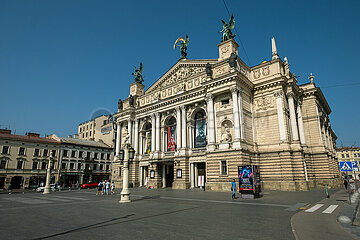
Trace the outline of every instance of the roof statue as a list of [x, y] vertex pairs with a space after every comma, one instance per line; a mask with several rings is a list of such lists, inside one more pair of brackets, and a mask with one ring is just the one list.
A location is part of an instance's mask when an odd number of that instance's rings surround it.
[[174, 46], [174, 50], [177, 47], [181, 48], [180, 49], [181, 55], [180, 60], [182, 59], [186, 59], [187, 57], [187, 47], [189, 44], [189, 38], [187, 34], [186, 37], [187, 38], [181, 37], [180, 37], [176, 40]]
[[229, 21], [229, 23], [224, 22], [226, 21], [221, 20], [223, 24], [223, 29], [218, 33], [222, 33], [222, 42], [224, 42], [230, 39], [233, 39], [236, 35], [231, 32], [231, 30], [233, 30], [235, 26], [235, 23], [234, 16], [232, 15]]
[[135, 77], [135, 82], [142, 83], [144, 80], [142, 74], [143, 70], [143, 66], [141, 61], [140, 64], [139, 68], [138, 70], [135, 66], [135, 72], [131, 74]]

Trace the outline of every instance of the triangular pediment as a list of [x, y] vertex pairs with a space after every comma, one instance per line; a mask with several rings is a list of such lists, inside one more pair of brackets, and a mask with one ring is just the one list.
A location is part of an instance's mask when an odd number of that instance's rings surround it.
[[147, 94], [167, 88], [175, 84], [178, 84], [187, 80], [188, 79], [205, 73], [205, 68], [207, 63], [213, 64], [218, 61], [214, 59], [192, 60], [186, 60], [188, 59], [179, 61], [172, 67], [162, 76], [151, 86], [144, 92]]

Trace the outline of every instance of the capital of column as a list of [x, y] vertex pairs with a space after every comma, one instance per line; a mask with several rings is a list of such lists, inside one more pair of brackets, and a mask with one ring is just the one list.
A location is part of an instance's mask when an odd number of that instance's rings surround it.
[[185, 105], [181, 105], [180, 108], [182, 111], [185, 111], [186, 109]]
[[205, 99], [207, 103], [208, 103], [208, 102], [213, 100], [214, 96], [212, 93], [208, 93], [205, 95]]
[[289, 92], [286, 94], [288, 98], [293, 98], [293, 100], [295, 96], [294, 92], [290, 91], [292, 92]]
[[154, 113], [155, 117], [155, 118], [159, 118], [160, 116], [160, 114], [161, 113], [158, 112]]
[[230, 88], [231, 93], [233, 94], [237, 94], [239, 90], [237, 87], [234, 86]]
[[279, 91], [274, 92], [274, 96], [277, 98], [281, 98], [283, 94], [283, 93], [281, 90]]

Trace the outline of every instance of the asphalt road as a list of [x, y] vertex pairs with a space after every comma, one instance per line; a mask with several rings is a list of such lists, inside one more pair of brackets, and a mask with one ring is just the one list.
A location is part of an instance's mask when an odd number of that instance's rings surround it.
[[[241, 199], [231, 200], [231, 193], [225, 193], [195, 190], [147, 189], [131, 189], [131, 203], [119, 204], [120, 195], [104, 196], [95, 196], [95, 190], [67, 191], [58, 192], [48, 195], [37, 193], [0, 194], [0, 233], [1, 239], [146, 239], [288, 239], [295, 239], [291, 223], [291, 219], [296, 213], [300, 214], [325, 199], [325, 193], [321, 190], [316, 190], [305, 192], [293, 192], [265, 191], [263, 197], [259, 199]], [[341, 208], [341, 204], [331, 203], [338, 206], [333, 212], [325, 214], [316, 211], [307, 213], [302, 221], [303, 216], [292, 223], [296, 225], [298, 239], [314, 239], [311, 234], [300, 235], [303, 231], [308, 231], [309, 227], [300, 224], [304, 221], [308, 223], [322, 221], [328, 224], [327, 219], [336, 219], [336, 213]], [[341, 235], [344, 231], [338, 226], [331, 226], [330, 231], [334, 231]], [[339, 239], [335, 233], [332, 238], [331, 234], [326, 239]], [[323, 211], [328, 203], [323, 202]]]

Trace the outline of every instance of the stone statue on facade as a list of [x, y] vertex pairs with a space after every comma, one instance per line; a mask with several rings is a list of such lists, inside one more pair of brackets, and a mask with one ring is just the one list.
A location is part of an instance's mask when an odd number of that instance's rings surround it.
[[231, 54], [228, 61], [231, 68], [236, 68], [237, 66], [237, 56], [234, 52], [232, 53]]
[[236, 35], [231, 32], [231, 30], [233, 30], [235, 26], [235, 23], [234, 16], [232, 15], [229, 21], [229, 23], [227, 23], [223, 20], [221, 20], [223, 24], [223, 29], [218, 33], [222, 33], [222, 42], [224, 42], [230, 39], [233, 39]]
[[134, 97], [135, 96], [131, 95], [129, 97], [129, 105], [132, 107], [134, 107]]
[[135, 66], [135, 72], [131, 74], [134, 76], [135, 80], [135, 82], [142, 83], [144, 80], [142, 75], [143, 69], [143, 65], [141, 61], [140, 64], [139, 68], [138, 70]]
[[212, 77], [212, 68], [210, 63], [207, 63], [206, 65], [206, 69], [205, 70], [206, 74], [208, 77]]
[[123, 101], [120, 99], [118, 99], [118, 110], [123, 110]]
[[232, 137], [230, 131], [230, 129], [227, 123], [226, 124], [225, 122], [224, 127], [221, 137], [221, 143], [227, 143], [232, 141]]
[[177, 47], [181, 48], [180, 49], [180, 51], [181, 55], [180, 60], [182, 59], [186, 59], [187, 57], [187, 47], [189, 44], [189, 38], [187, 34], [186, 37], [187, 38], [181, 37], [180, 37], [176, 40], [174, 46], [174, 50]]

